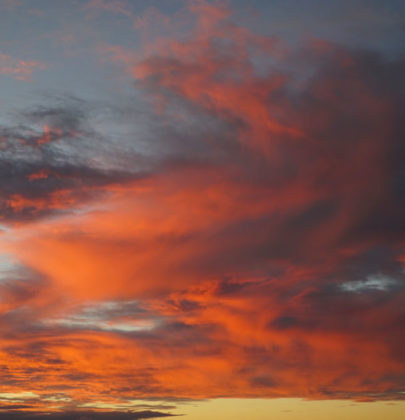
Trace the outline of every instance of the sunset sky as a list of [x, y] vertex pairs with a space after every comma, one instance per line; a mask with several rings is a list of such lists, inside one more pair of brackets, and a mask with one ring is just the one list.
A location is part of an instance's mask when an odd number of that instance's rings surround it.
[[178, 416], [187, 420], [403, 420], [405, 416], [405, 6], [404, 0], [0, 0], [0, 420], [129, 420]]

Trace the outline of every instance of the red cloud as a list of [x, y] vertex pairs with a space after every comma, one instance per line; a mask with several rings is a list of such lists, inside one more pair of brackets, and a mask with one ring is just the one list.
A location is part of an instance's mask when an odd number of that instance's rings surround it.
[[30, 60], [26, 61], [14, 58], [10, 56], [0, 53], [0, 74], [9, 75], [18, 80], [29, 81], [33, 72], [37, 70], [42, 70], [46, 69], [46, 65], [38, 61]]
[[[16, 303], [3, 332], [2, 356], [17, 390], [33, 390], [43, 397], [50, 389], [61, 390], [75, 402], [95, 401], [102, 396], [112, 402], [138, 397], [210, 398], [215, 397], [282, 397], [372, 399], [403, 399], [405, 370], [403, 329], [404, 321], [403, 234], [401, 185], [397, 183], [403, 150], [398, 145], [403, 133], [397, 89], [390, 83], [402, 80], [403, 62], [387, 63], [383, 58], [364, 52], [351, 52], [335, 46], [308, 46], [300, 57], [288, 55], [273, 38], [260, 37], [227, 21], [228, 9], [205, 2], [192, 2], [188, 10], [197, 15], [196, 31], [189, 40], [170, 40], [150, 58], [124, 60], [140, 88], [162, 104], [154, 118], [168, 122], [157, 145], [170, 148], [171, 156], [150, 177], [105, 188], [104, 198], [93, 211], [35, 224], [3, 236], [1, 246], [21, 264], [41, 278], [46, 285], [26, 301], [31, 311], [26, 312], [23, 297]], [[154, 328], [127, 331], [97, 328], [97, 304], [114, 302], [114, 307], [136, 301], [153, 321]], [[185, 135], [178, 127], [178, 114], [198, 120]], [[292, 63], [308, 70], [305, 81], [295, 79]], [[11, 328], [33, 317], [35, 324], [13, 334]], [[33, 370], [39, 374], [35, 385], [25, 382]], [[265, 57], [282, 64], [283, 71], [265, 63]], [[14, 196], [11, 206], [26, 206]], [[93, 305], [84, 315], [78, 308]], [[119, 319], [132, 319], [137, 314], [129, 313]], [[203, 132], [207, 120], [214, 129]], [[187, 142], [205, 153], [197, 154]], [[390, 74], [389, 81], [378, 76]], [[184, 135], [173, 139], [172, 132]]]

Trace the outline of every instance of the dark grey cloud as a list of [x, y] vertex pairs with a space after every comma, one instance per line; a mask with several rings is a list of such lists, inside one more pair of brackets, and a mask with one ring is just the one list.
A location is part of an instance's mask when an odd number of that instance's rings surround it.
[[[274, 208], [264, 206], [258, 214], [223, 220], [208, 227], [185, 234], [171, 234], [153, 239], [151, 246], [162, 245], [164, 249], [199, 249], [174, 267], [168, 266], [168, 277], [176, 270], [188, 272], [192, 286], [201, 278], [213, 279], [208, 301], [190, 296], [190, 290], [178, 290], [180, 297], [155, 297], [170, 308], [170, 315], [150, 331], [110, 331], [102, 333], [122, 336], [151, 351], [166, 348], [180, 359], [190, 357], [227, 357], [224, 351], [232, 338], [220, 320], [197, 320], [209, 306], [231, 299], [252, 303], [262, 313], [267, 333], [276, 330], [278, 334], [333, 333], [348, 337], [372, 338], [388, 347], [389, 354], [403, 364], [404, 277], [400, 261], [404, 235], [404, 170], [403, 78], [404, 58], [389, 60], [377, 54], [332, 48], [332, 52], [315, 60], [319, 69], [298, 89], [280, 88], [268, 101], [280, 104], [280, 119], [290, 119], [306, 136], [295, 141], [285, 134], [264, 139], [275, 142], [276, 158], [270, 159], [257, 150], [241, 146], [236, 134], [249, 127], [237, 118], [189, 101], [177, 92], [163, 92], [168, 101], [168, 111], [157, 122], [151, 121], [152, 111], [141, 117], [145, 125], [152, 124], [153, 130], [142, 132], [142, 143], [150, 143], [149, 154], [160, 163], [144, 170], [144, 156], [132, 152], [132, 137], [128, 143], [101, 133], [92, 127], [87, 113], [68, 106], [42, 107], [24, 113], [25, 123], [2, 130], [8, 142], [0, 162], [0, 189], [4, 200], [3, 215], [6, 221], [23, 221], [61, 212], [50, 205], [38, 209], [35, 200], [47, 200], [53, 192], [65, 190], [79, 203], [88, 202], [98, 194], [97, 187], [134, 181], [140, 177], [188, 166], [203, 174], [207, 185], [224, 181], [253, 193], [240, 193], [239, 205], [255, 205], [257, 200], [274, 201]], [[40, 320], [40, 315], [20, 308], [4, 315], [4, 319], [12, 328], [4, 337], [30, 336], [30, 344], [5, 346], [4, 352], [22, 359], [41, 362], [38, 370], [28, 367], [6, 377], [17, 384], [44, 375], [56, 366], [60, 379], [82, 385], [102, 378], [74, 370], [52, 355], [52, 345], [69, 343], [71, 331], [96, 330], [94, 322], [148, 315], [134, 302], [120, 302], [118, 306], [93, 305], [82, 308], [75, 314], [86, 326], [71, 323], [70, 329], [48, 324], [33, 325], [28, 319]], [[279, 384], [277, 374], [258, 373], [264, 365], [279, 370], [286, 368], [307, 373], [318, 367], [310, 341], [298, 338], [284, 348], [256, 349], [237, 341], [230, 343], [245, 355], [240, 371], [254, 389], [271, 389]], [[128, 372], [133, 387], [118, 387], [114, 391], [163, 394], [171, 387], [157, 382], [150, 367]], [[3, 288], [18, 305], [29, 302], [38, 292], [16, 282]], [[349, 398], [363, 393], [339, 392], [339, 387], [351, 373], [346, 372], [333, 384], [319, 386], [319, 395]], [[137, 238], [117, 243], [112, 239], [83, 238], [132, 251], [151, 245]], [[28, 123], [62, 127], [47, 144], [38, 144], [39, 134]], [[35, 202], [18, 210], [6, 201], [16, 193]], [[145, 89], [160, 90], [159, 79], [150, 79]], [[401, 375], [389, 378], [399, 389], [405, 382]], [[28, 180], [29, 175], [47, 170], [47, 177]], [[77, 339], [81, 346], [93, 346], [93, 342], [84, 336]], [[237, 280], [250, 274], [263, 278], [259, 281]], [[248, 307], [246, 313], [234, 313], [244, 319], [255, 311]], [[184, 110], [186, 121], [173, 118]], [[115, 164], [110, 166], [102, 159], [111, 157]], [[219, 169], [213, 177], [207, 169]], [[297, 204], [295, 196], [307, 197]], [[370, 387], [382, 379], [377, 375]], [[188, 323], [187, 315], [195, 319]]]
[[[12, 412], [14, 411], [3, 412], [0, 406], [0, 419], [3, 420], [127, 420], [146, 419], [170, 417], [174, 417], [173, 414], [150, 410], [147, 410], [135, 412], [102, 412], [82, 411], [78, 411], [58, 413], [49, 413], [30, 411]], [[12, 406], [9, 410], [13, 410]]]
[[[78, 99], [68, 97], [63, 99], [53, 100], [47, 97], [48, 104], [14, 113], [14, 125], [0, 126], [0, 213], [3, 223], [27, 221], [46, 216], [68, 212], [98, 196], [102, 187], [113, 184], [124, 184], [145, 176], [147, 169], [146, 159], [134, 151], [124, 152], [119, 148], [126, 148], [125, 144], [120, 146], [116, 141], [112, 141], [108, 134], [101, 134], [93, 127], [95, 118], [101, 111], [92, 105]], [[126, 164], [120, 164], [120, 155], [124, 154]]]

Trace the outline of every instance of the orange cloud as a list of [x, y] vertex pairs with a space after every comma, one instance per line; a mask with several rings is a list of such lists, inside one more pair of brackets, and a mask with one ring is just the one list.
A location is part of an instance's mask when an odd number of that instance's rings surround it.
[[[379, 69], [402, 81], [401, 63], [387, 63], [383, 58], [347, 51], [335, 46], [306, 46], [305, 58], [285, 56], [274, 39], [256, 35], [229, 22], [230, 11], [224, 5], [193, 1], [185, 9], [197, 23], [192, 37], [155, 44], [153, 57], [145, 58], [119, 52], [141, 91], [160, 102], [151, 120], [162, 125], [155, 146], [162, 154], [146, 176], [92, 186], [80, 172], [78, 187], [54, 189], [43, 199], [28, 198], [28, 194], [11, 194], [7, 206], [19, 212], [27, 208], [73, 210], [58, 218], [40, 219], [1, 234], [0, 248], [17, 262], [14, 272], [22, 277], [4, 287], [1, 355], [12, 384], [0, 385], [7, 392], [32, 392], [39, 396], [32, 404], [47, 405], [47, 398], [61, 396], [58, 409], [100, 400], [113, 403], [127, 402], [135, 398], [294, 397], [318, 399], [403, 399], [405, 364], [403, 356], [404, 301], [402, 196], [400, 183], [391, 181], [400, 177], [402, 130], [397, 107], [401, 102], [387, 77], [379, 78], [370, 69]], [[268, 59], [308, 66], [313, 73], [301, 85], [288, 70], [282, 71], [263, 63], [264, 74], [258, 71], [257, 62]], [[45, 169], [28, 175], [32, 185], [53, 180]], [[47, 143], [63, 134], [48, 126], [37, 143]], [[76, 213], [82, 189], [89, 192], [92, 198]], [[36, 279], [34, 289], [26, 291], [23, 275]]]
[[45, 170], [40, 170], [40, 171], [33, 173], [29, 175], [28, 176], [29, 181], [33, 181], [43, 179], [47, 179], [50, 174], [49, 175], [49, 171]]

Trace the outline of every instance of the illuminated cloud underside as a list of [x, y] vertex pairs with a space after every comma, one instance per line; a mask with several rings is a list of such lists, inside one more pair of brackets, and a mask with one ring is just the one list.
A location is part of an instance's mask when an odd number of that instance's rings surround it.
[[[149, 418], [169, 415], [178, 403], [207, 398], [296, 398], [368, 401], [403, 400], [405, 393], [404, 323], [405, 313], [404, 134], [404, 58], [315, 38], [293, 46], [280, 37], [260, 34], [237, 22], [232, 2], [193, 1], [184, 3], [175, 14], [151, 6], [141, 15], [135, 15], [130, 2], [91, 1], [81, 3], [81, 11], [89, 23], [106, 17], [130, 20], [141, 41], [138, 48], [99, 41], [95, 55], [131, 94], [120, 91], [109, 103], [73, 95], [51, 95], [20, 111], [0, 125], [0, 188], [1, 192], [0, 327], [0, 409], [10, 413], [37, 412], [99, 412], [100, 419], [110, 411], [123, 418]], [[26, 82], [50, 66], [34, 60], [26, 63], [0, 52], [0, 73]], [[63, 38], [66, 46], [74, 40]]]

